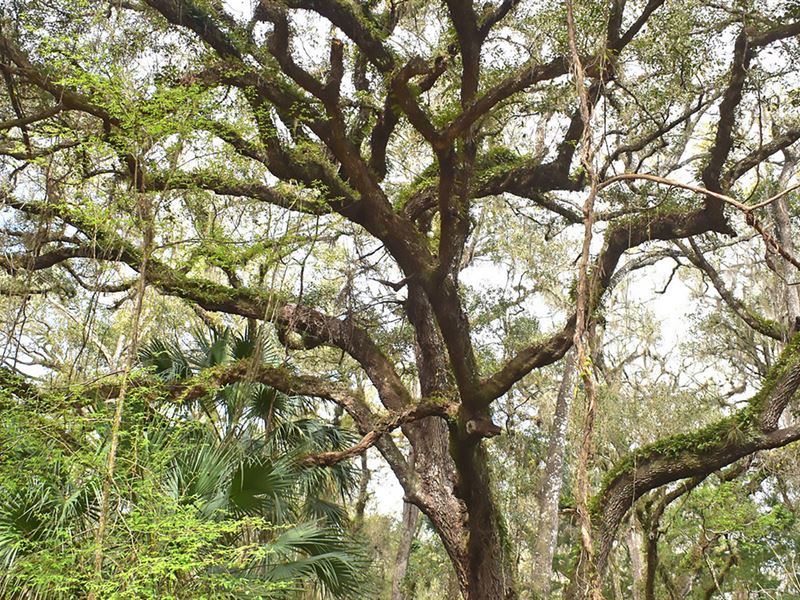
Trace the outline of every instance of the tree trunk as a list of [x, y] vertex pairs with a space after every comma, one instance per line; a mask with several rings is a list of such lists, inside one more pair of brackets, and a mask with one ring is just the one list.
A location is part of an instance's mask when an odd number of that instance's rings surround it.
[[658, 521], [651, 518], [646, 543], [646, 562], [645, 585], [645, 600], [656, 600], [655, 592], [656, 578], [659, 563], [658, 548], [659, 535], [658, 526]]
[[467, 509], [468, 519], [467, 525], [468, 533], [466, 548], [466, 586], [462, 588], [466, 600], [509, 599], [517, 598], [514, 583], [508, 563], [509, 555], [502, 534], [504, 528], [492, 496], [486, 450], [479, 440], [463, 439], [453, 441], [453, 453], [459, 477], [458, 486], [458, 495], [464, 502]]
[[[429, 419], [404, 426], [403, 430], [413, 449], [413, 469], [416, 473], [416, 485], [413, 490], [406, 489], [407, 500], [415, 504], [429, 517], [453, 564], [461, 593], [468, 600], [500, 600], [516, 598], [510, 570], [507, 566], [507, 554], [501, 540], [501, 521], [492, 497], [487, 456], [480, 437], [463, 431], [449, 431], [447, 424], [443, 419]], [[409, 281], [406, 311], [415, 331], [420, 390], [423, 397], [455, 395], [447, 355], [427, 297], [418, 284]]]
[[633, 600], [640, 600], [642, 596], [642, 592], [645, 586], [644, 570], [642, 560], [642, 534], [636, 526], [635, 519], [632, 518], [626, 541], [627, 543], [631, 566], [632, 586], [632, 596]]
[[[796, 321], [800, 316], [800, 290], [795, 286], [789, 284], [793, 281], [796, 270], [790, 263], [781, 257], [775, 257], [782, 264], [779, 273], [785, 280], [783, 287], [787, 310], [788, 323], [790, 332], [795, 330], [797, 325]], [[791, 255], [796, 256], [794, 245], [792, 228], [786, 195], [772, 203], [772, 211], [776, 232], [776, 238], [781, 247]], [[786, 188], [798, 162], [796, 157], [784, 150], [785, 161], [784, 166], [778, 180], [778, 189], [782, 190]]]
[[408, 502], [404, 502], [403, 511], [401, 536], [397, 552], [394, 569], [392, 583], [392, 600], [403, 600], [402, 586], [407, 570], [412, 544], [416, 534], [419, 512], [419, 508], [415, 505]]
[[[465, 523], [465, 507], [455, 495], [455, 466], [449, 452], [449, 430], [444, 420], [430, 419], [405, 426], [403, 431], [411, 444], [414, 469], [417, 475], [417, 487], [406, 500], [414, 503], [429, 517], [443, 544], [453, 565], [462, 593], [466, 586]], [[431, 306], [419, 284], [408, 282], [408, 299], [405, 307], [410, 321], [414, 327], [416, 342], [416, 359], [421, 394], [426, 397], [451, 395], [453, 391], [448, 375], [449, 369], [444, 346], [433, 316]]]
[[575, 353], [571, 350], [565, 357], [564, 370], [557, 397], [554, 416], [548, 444], [547, 457], [537, 497], [539, 513], [537, 538], [535, 542], [532, 569], [533, 592], [535, 597], [548, 597], [552, 574], [552, 564], [558, 535], [558, 505], [563, 481], [564, 457], [569, 418], [574, 386]]
[[367, 452], [361, 454], [361, 473], [359, 481], [359, 490], [355, 506], [354, 529], [359, 531], [363, 526], [364, 514], [369, 495], [368, 488], [371, 475], [368, 465]]

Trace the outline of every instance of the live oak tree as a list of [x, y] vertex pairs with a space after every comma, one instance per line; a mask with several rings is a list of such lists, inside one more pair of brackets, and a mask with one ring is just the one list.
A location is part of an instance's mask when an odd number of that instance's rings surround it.
[[[800, 24], [796, 3], [627, 1], [544, 3], [510, 0], [483, 3], [355, 2], [348, 0], [294, 0], [231, 4], [209, 0], [79, 1], [63, 3], [3, 1], [0, 43], [5, 88], [2, 123], [3, 189], [6, 294], [22, 306], [7, 338], [25, 345], [24, 306], [30, 296], [69, 284], [121, 304], [137, 289], [181, 299], [206, 321], [221, 313], [271, 325], [301, 371], [233, 365], [185, 390], [186, 395], [248, 377], [282, 391], [330, 400], [346, 412], [364, 438], [351, 449], [308, 459], [330, 465], [376, 446], [412, 503], [431, 521], [452, 563], [462, 595], [472, 599], [516, 597], [510, 547], [496, 497], [498, 476], [489, 472], [488, 440], [503, 433], [494, 413], [534, 372], [556, 363], [579, 341], [581, 384], [594, 403], [591, 337], [614, 309], [610, 288], [666, 256], [699, 268], [745, 327], [786, 346], [777, 362], [746, 384], [753, 397], [742, 408], [698, 430], [685, 430], [629, 452], [593, 484], [591, 501], [578, 506], [587, 520], [570, 595], [598, 596], [620, 526], [638, 499], [680, 480], [698, 481], [741, 458], [800, 439], [800, 427], [783, 415], [800, 384], [795, 288], [785, 284], [786, 308], [770, 319], [758, 313], [711, 265], [730, 238], [747, 235], [762, 270], [773, 267], [789, 282], [796, 278], [789, 193], [796, 182], [794, 154], [800, 133], [796, 70]], [[487, 246], [485, 230], [498, 237], [520, 230], [538, 243]], [[591, 450], [593, 418], [588, 418], [584, 448]]]

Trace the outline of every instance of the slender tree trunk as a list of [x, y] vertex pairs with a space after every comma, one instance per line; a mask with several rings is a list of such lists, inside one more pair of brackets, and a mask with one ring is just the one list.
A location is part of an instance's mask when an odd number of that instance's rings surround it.
[[[138, 215], [144, 224], [144, 229], [141, 249], [143, 257], [130, 324], [130, 344], [123, 374], [122, 384], [118, 395], [110, 433], [109, 448], [106, 460], [106, 471], [102, 485], [97, 528], [95, 533], [94, 574], [97, 581], [102, 579], [105, 537], [111, 510], [110, 506], [120, 434], [131, 373], [136, 363], [144, 298], [147, 288], [147, 270], [154, 234], [151, 201], [143, 196], [139, 196], [137, 202]], [[94, 600], [97, 596], [96, 590], [92, 589], [88, 596], [90, 600]]]
[[[791, 255], [796, 256], [789, 210], [786, 195], [772, 203], [772, 213], [776, 231], [776, 238], [781, 247]], [[787, 316], [789, 320], [789, 331], [795, 330], [797, 325], [796, 321], [800, 316], [800, 291], [797, 286], [791, 284], [795, 277], [796, 271], [792, 265], [780, 257], [775, 257], [780, 261], [781, 267], [778, 272], [785, 279], [783, 287], [787, 308]], [[778, 180], [778, 190], [785, 189], [794, 172], [798, 161], [796, 157], [784, 150], [785, 161], [784, 166]]]
[[632, 596], [633, 600], [641, 600], [642, 592], [645, 587], [645, 581], [643, 564], [642, 559], [642, 536], [640, 531], [636, 525], [635, 518], [631, 518], [631, 523], [626, 540], [630, 559], [632, 582]]
[[416, 534], [419, 512], [419, 508], [415, 505], [408, 502], [404, 502], [403, 511], [401, 536], [397, 552], [394, 568], [392, 583], [392, 600], [403, 600], [402, 586], [407, 570], [412, 544]]
[[558, 505], [563, 482], [564, 458], [570, 411], [574, 388], [575, 354], [573, 349], [565, 356], [564, 370], [557, 397], [554, 416], [548, 444], [547, 457], [537, 497], [539, 519], [537, 537], [535, 542], [532, 566], [534, 596], [544, 598], [549, 594], [552, 575], [552, 564], [558, 535]]
[[658, 567], [659, 555], [658, 557], [659, 524], [657, 520], [651, 518], [646, 543], [646, 548], [645, 552], [646, 558], [646, 564], [645, 583], [644, 587], [645, 593], [645, 600], [656, 600], [655, 591], [656, 578]]
[[368, 491], [368, 487], [371, 475], [368, 465], [367, 452], [361, 454], [361, 473], [359, 481], [359, 490], [355, 507], [354, 528], [359, 531], [363, 526], [365, 508], [369, 497]]

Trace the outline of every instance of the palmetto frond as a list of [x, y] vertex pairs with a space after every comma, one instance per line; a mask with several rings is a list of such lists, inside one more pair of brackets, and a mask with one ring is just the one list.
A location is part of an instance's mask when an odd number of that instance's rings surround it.
[[300, 525], [287, 530], [270, 542], [267, 557], [252, 565], [253, 568], [263, 567], [267, 579], [274, 581], [300, 581], [310, 579], [317, 582], [323, 591], [338, 597], [363, 597], [361, 571], [365, 565], [365, 559], [353, 545], [343, 540], [338, 532], [328, 527], [313, 522]]
[[178, 344], [159, 338], [154, 338], [141, 345], [139, 352], [139, 360], [143, 366], [152, 368], [156, 375], [168, 381], [187, 377], [192, 374], [191, 361]]
[[[107, 535], [108, 576], [124, 579], [132, 588], [173, 595], [176, 577], [185, 579], [186, 590], [214, 590], [213, 598], [227, 596], [228, 585], [250, 597], [270, 597], [313, 586], [320, 594], [345, 597], [354, 595], [361, 580], [363, 558], [347, 540], [347, 511], [338, 503], [356, 484], [352, 468], [345, 462], [330, 468], [304, 466], [302, 458], [308, 454], [343, 449], [354, 442], [354, 436], [318, 418], [309, 399], [291, 396], [258, 382], [240, 381], [210, 392], [193, 407], [163, 410], [151, 405], [141, 418], [126, 419], [118, 453], [119, 466], [112, 489], [113, 514]], [[13, 485], [0, 498], [0, 565], [7, 573], [0, 577], [0, 597], [73, 597], [84, 593], [93, 580], [92, 553], [109, 430], [106, 418], [92, 418], [79, 433], [87, 438], [82, 446], [96, 449], [76, 467], [62, 468], [62, 459], [52, 461], [44, 472], [16, 474]], [[141, 345], [138, 360], [166, 382], [198, 376], [206, 368], [235, 360], [257, 360], [270, 365], [282, 365], [281, 349], [274, 337], [247, 329], [242, 335], [225, 328], [193, 331], [191, 342], [156, 338]], [[35, 575], [42, 564], [56, 561], [67, 574], [42, 581]], [[140, 560], [144, 560], [139, 571], [129, 571], [124, 562]], [[239, 552], [247, 567], [236, 566]]]

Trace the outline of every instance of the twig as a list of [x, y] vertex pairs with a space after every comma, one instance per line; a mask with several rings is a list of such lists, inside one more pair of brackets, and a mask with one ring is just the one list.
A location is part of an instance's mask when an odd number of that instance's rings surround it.
[[784, 196], [800, 188], [800, 183], [794, 185], [780, 192], [761, 202], [754, 205], [749, 205], [741, 202], [727, 195], [709, 190], [703, 187], [684, 183], [655, 175], [643, 173], [622, 173], [611, 177], [605, 180], [598, 185], [598, 191], [610, 186], [612, 184], [624, 180], [636, 180], [634, 179], [646, 180], [661, 184], [684, 189], [698, 193], [708, 195], [731, 205], [743, 212], [747, 213], [765, 207]]

